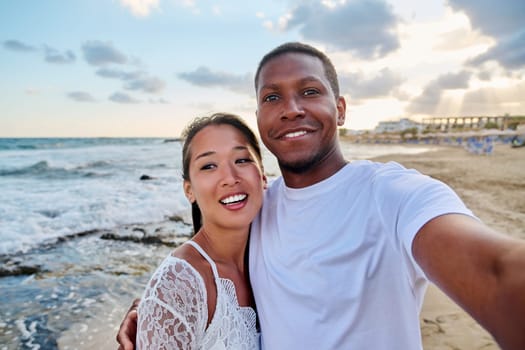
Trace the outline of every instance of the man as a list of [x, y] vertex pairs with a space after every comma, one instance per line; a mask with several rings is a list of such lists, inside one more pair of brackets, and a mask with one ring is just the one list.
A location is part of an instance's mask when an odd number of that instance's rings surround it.
[[[477, 220], [448, 186], [394, 163], [383, 164], [361, 161], [348, 163], [343, 157], [338, 140], [337, 126], [344, 125], [346, 104], [339, 92], [336, 71], [328, 58], [313, 47], [298, 43], [288, 43], [275, 48], [261, 60], [255, 78], [258, 129], [262, 140], [268, 149], [277, 157], [282, 175], [268, 188], [260, 215], [252, 224], [250, 244], [250, 276], [261, 326], [263, 349], [421, 349], [421, 339], [418, 317], [428, 280], [435, 283], [491, 333], [503, 349], [525, 349], [525, 242], [498, 234]], [[132, 330], [133, 315], [125, 320], [118, 337], [123, 340]]]

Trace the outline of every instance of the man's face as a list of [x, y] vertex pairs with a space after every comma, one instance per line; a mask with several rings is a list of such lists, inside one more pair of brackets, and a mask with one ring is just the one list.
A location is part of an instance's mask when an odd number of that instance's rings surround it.
[[311, 169], [330, 157], [337, 150], [337, 126], [343, 125], [345, 116], [345, 103], [343, 98], [335, 96], [326, 77], [321, 60], [316, 57], [299, 53], [286, 53], [270, 60], [261, 69], [258, 83], [256, 87], [257, 101], [257, 120], [259, 132], [262, 140], [268, 149], [277, 157], [282, 170], [300, 173]]

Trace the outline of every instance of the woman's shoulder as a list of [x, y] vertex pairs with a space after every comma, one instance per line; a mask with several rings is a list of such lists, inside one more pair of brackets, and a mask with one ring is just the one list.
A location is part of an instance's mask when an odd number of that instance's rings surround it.
[[210, 266], [209, 262], [191, 245], [186, 243], [181, 245], [175, 249], [173, 251], [169, 256], [177, 261], [183, 261], [187, 264], [191, 266], [206, 282], [211, 278], [213, 282], [213, 273]]
[[199, 269], [196, 268], [194, 263], [184, 255], [178, 254], [175, 249], [162, 261], [153, 274], [150, 283], [151, 286], [161, 283], [163, 281], [176, 284], [190, 282], [193, 284], [198, 284], [198, 279], [201, 279]]
[[143, 300], [155, 300], [167, 305], [175, 305], [180, 303], [189, 305], [193, 304], [197, 301], [201, 303], [207, 300], [206, 280], [202, 275], [199, 268], [193, 263], [187, 259], [188, 256], [180, 253], [178, 248], [163, 260], [152, 275], [145, 289]]

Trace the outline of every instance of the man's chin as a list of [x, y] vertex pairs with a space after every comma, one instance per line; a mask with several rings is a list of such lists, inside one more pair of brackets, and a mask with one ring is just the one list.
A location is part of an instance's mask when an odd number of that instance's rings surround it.
[[292, 161], [279, 161], [279, 166], [282, 172], [283, 171], [290, 172], [296, 174], [302, 174], [307, 172], [313, 168], [317, 162], [317, 159], [313, 158], [313, 159], [300, 160]]

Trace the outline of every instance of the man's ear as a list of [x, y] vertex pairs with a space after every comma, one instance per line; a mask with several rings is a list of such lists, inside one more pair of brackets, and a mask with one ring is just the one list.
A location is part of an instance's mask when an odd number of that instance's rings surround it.
[[190, 181], [184, 180], [183, 186], [185, 195], [191, 204], [195, 202], [195, 198], [193, 194], [192, 187]]
[[337, 119], [337, 125], [340, 126], [344, 125], [344, 124], [346, 117], [346, 102], [343, 96], [339, 96], [336, 101], [337, 111], [338, 112]]

